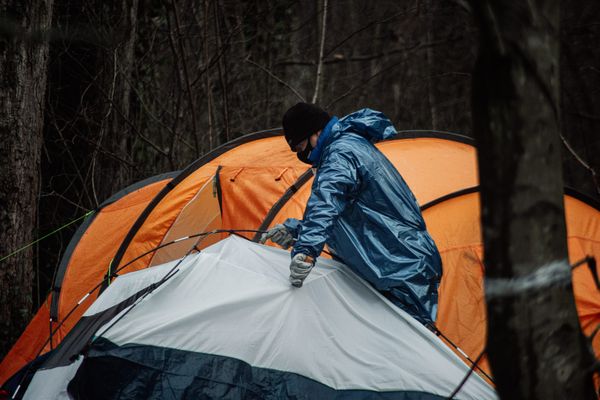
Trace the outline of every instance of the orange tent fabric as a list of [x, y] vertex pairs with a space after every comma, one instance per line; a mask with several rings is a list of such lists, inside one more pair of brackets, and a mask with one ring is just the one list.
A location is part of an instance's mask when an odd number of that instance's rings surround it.
[[48, 351], [46, 341], [49, 335], [50, 323], [50, 303], [51, 299], [49, 295], [18, 340], [7, 354], [0, 365], [0, 382], [3, 383], [21, 368], [34, 359], [40, 349], [47, 349], [41, 353]]
[[[279, 137], [268, 137], [239, 145], [190, 171], [172, 190], [167, 193], [149, 214], [140, 228], [134, 235], [117, 264], [122, 265], [159, 245], [173, 226], [179, 214], [184, 208], [205, 186], [210, 181], [219, 185], [222, 223], [220, 229], [256, 229], [271, 206], [297, 178], [302, 173], [307, 169], [305, 165], [300, 163], [288, 149], [286, 143]], [[125, 268], [127, 272], [146, 267], [151, 262], [152, 254], [148, 255]], [[198, 233], [198, 229], [190, 225], [187, 231], [181, 229], [180, 234], [191, 234]], [[173, 257], [182, 256], [186, 251], [174, 253]], [[203, 243], [201, 248], [210, 242]]]
[[97, 290], [82, 302], [81, 306], [77, 307], [69, 318], [64, 319], [84, 296], [99, 283], [106, 272], [112, 255], [140, 212], [156, 194], [171, 179], [166, 179], [146, 185], [126, 195], [96, 212], [93, 220], [80, 239], [71, 256], [63, 279], [58, 311], [58, 319], [52, 323], [52, 329], [57, 330], [52, 337], [52, 343], [50, 343], [50, 314], [51, 294], [40, 308], [24, 332], [5, 357], [0, 365], [0, 382], [4, 382], [39, 353], [44, 353], [58, 345], [97, 296]]
[[[482, 239], [481, 238], [479, 193], [472, 193], [453, 198], [426, 210], [423, 214], [430, 232], [434, 238], [442, 256], [444, 274], [440, 290], [439, 313], [437, 323], [439, 329], [457, 345], [474, 359], [484, 348], [486, 337], [486, 314], [483, 283], [484, 272]], [[565, 196], [565, 208], [567, 227], [567, 238], [570, 262], [575, 263], [590, 254], [600, 260], [600, 211], [571, 196]], [[588, 268], [581, 266], [573, 272], [573, 284], [576, 303], [583, 332], [589, 335], [600, 323], [600, 292], [595, 286], [594, 280]], [[596, 354], [600, 357], [600, 342], [595, 339], [594, 346]], [[484, 359], [480, 366], [489, 371], [489, 367]]]
[[[311, 179], [305, 179], [303, 184], [297, 184], [307, 171], [307, 166], [298, 161], [279, 134], [268, 132], [237, 139], [204, 156], [173, 178], [145, 184], [100, 210], [73, 250], [62, 283], [59, 301], [59, 322], [83, 296], [102, 280], [110, 265], [113, 272], [126, 273], [181, 257], [195, 245], [200, 249], [226, 236], [224, 233], [184, 239], [191, 235], [216, 229], [256, 229], [277, 224], [290, 217], [301, 218], [310, 191]], [[423, 214], [429, 229], [441, 252], [444, 272], [440, 293], [439, 328], [473, 358], [478, 354], [485, 340], [485, 306], [483, 298], [483, 259], [479, 215], [478, 184], [476, 151], [469, 139], [451, 134], [420, 133], [377, 144], [398, 169], [425, 210]], [[589, 254], [600, 258], [600, 211], [582, 201], [566, 195], [569, 250], [572, 261]], [[14, 372], [35, 356], [48, 336], [48, 308], [43, 306], [17, 344], [0, 365], [0, 383], [4, 381]], [[599, 322], [600, 308], [598, 293], [585, 267], [574, 272], [575, 295], [583, 329], [589, 334]], [[53, 340], [54, 346], [69, 332], [96, 295], [97, 291], [76, 310], [58, 331]], [[256, 235], [253, 231], [244, 234], [250, 239]], [[596, 349], [600, 349], [600, 342], [596, 341]]]

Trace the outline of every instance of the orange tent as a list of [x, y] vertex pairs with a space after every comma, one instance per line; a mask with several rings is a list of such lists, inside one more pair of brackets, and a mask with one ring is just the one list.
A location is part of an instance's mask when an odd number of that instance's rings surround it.
[[[199, 250], [226, 236], [225, 232], [198, 236], [194, 234], [219, 230], [250, 230], [243, 235], [255, 240], [260, 236], [255, 230], [263, 230], [290, 217], [301, 218], [310, 190], [312, 172], [298, 161], [278, 132], [267, 131], [245, 136], [219, 147], [180, 172], [151, 178], [126, 189], [105, 202], [80, 228], [71, 242], [62, 261], [52, 293], [0, 366], [0, 383], [4, 381], [29, 361], [59, 344], [111, 277], [162, 263], [181, 257], [194, 246]], [[443, 333], [473, 358], [484, 346], [486, 325], [483, 293], [483, 272], [476, 151], [470, 139], [459, 135], [437, 132], [415, 132], [377, 145], [399, 170], [422, 206], [424, 218], [442, 256], [444, 274], [440, 291], [438, 326]], [[565, 199], [570, 259], [574, 261], [588, 255], [600, 257], [600, 206], [572, 192], [567, 192]], [[578, 311], [584, 332], [589, 333], [600, 323], [600, 296], [588, 269], [581, 267], [574, 271], [573, 279]], [[594, 347], [600, 354], [600, 342], [596, 341]]]

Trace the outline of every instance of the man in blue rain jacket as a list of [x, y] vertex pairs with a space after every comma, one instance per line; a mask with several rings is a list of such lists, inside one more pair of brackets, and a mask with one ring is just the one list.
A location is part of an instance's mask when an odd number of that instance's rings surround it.
[[415, 197], [402, 177], [388, 159], [374, 146], [374, 142], [394, 137], [397, 133], [390, 120], [381, 113], [370, 109], [362, 109], [338, 120], [313, 104], [298, 103], [287, 111], [283, 118], [283, 126], [287, 142], [300, 160], [317, 168], [312, 190], [302, 221], [290, 219], [268, 231], [262, 241], [269, 239], [285, 247], [293, 244], [290, 280], [294, 286], [300, 287], [314, 265], [314, 261], [321, 253], [325, 244], [356, 273], [367, 281], [391, 301], [425, 324], [434, 323], [437, 314], [438, 288], [442, 272], [440, 255], [433, 240], [428, 233]]

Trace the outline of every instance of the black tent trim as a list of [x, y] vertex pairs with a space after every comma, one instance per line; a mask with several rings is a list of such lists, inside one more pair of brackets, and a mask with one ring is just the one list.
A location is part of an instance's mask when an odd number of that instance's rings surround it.
[[475, 140], [468, 136], [462, 134], [451, 132], [446, 131], [430, 130], [404, 130], [399, 132], [397, 136], [386, 140], [386, 142], [390, 141], [406, 139], [431, 138], [435, 138], [447, 140], [461, 143], [473, 146], [475, 146]]
[[569, 186], [565, 186], [564, 190], [564, 194], [568, 195], [590, 206], [599, 211], [600, 211], [600, 201], [597, 200]]
[[420, 207], [421, 211], [422, 212], [436, 205], [448, 200], [464, 195], [474, 193], [480, 191], [480, 185], [467, 188], [456, 191], [440, 197], [429, 202]]
[[[480, 185], [475, 186], [459, 190], [440, 197], [427, 203], [421, 207], [421, 211], [424, 211], [430, 208], [447, 200], [459, 197], [463, 195], [480, 192]], [[596, 210], [600, 212], [600, 202], [578, 191], [571, 187], [565, 186], [564, 189], [564, 195], [574, 198], [590, 206]]]

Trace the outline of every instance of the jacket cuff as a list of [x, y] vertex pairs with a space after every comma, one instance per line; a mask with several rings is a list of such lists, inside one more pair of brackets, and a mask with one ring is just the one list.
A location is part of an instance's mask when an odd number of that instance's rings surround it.
[[302, 225], [300, 221], [294, 218], [287, 218], [283, 223], [283, 224], [293, 237], [297, 239]]

